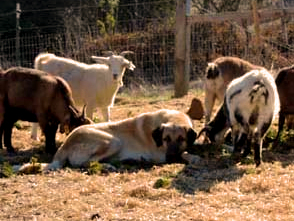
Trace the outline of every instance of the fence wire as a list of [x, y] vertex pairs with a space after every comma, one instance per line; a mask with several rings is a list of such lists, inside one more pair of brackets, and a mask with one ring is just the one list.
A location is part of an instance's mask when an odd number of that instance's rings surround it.
[[[104, 51], [112, 50], [118, 52], [126, 50], [134, 51], [135, 55], [129, 55], [128, 58], [137, 66], [134, 72], [127, 71], [124, 80], [126, 86], [134, 85], [138, 86], [146, 84], [170, 84], [174, 82], [175, 24], [175, 14], [165, 15], [163, 11], [154, 14], [150, 13], [144, 17], [140, 16], [140, 12], [150, 10], [156, 7], [157, 2], [147, 3], [122, 5], [116, 15], [116, 23], [111, 27], [96, 21], [79, 19], [91, 9], [86, 7], [80, 8], [58, 9], [59, 13], [63, 15], [66, 21], [64, 26], [42, 26], [42, 33], [39, 27], [21, 30], [19, 39], [20, 65], [26, 67], [33, 67], [34, 58], [41, 52], [50, 52], [60, 56], [68, 57], [86, 63], [92, 63], [91, 55], [103, 55]], [[190, 79], [195, 80], [202, 77], [208, 62], [220, 56], [237, 56], [268, 68], [279, 68], [293, 64], [294, 18], [289, 14], [286, 20], [281, 17], [270, 19], [266, 22], [260, 23], [260, 43], [257, 48], [255, 41], [256, 37], [254, 24], [244, 22], [243, 26], [233, 20], [209, 21], [193, 21], [191, 33], [190, 58], [191, 62]], [[0, 33], [0, 64], [4, 69], [17, 65], [15, 29]], [[139, 13], [134, 17], [119, 19], [122, 12], [127, 13], [130, 7], [136, 7]], [[23, 11], [21, 17], [22, 21], [26, 19], [26, 13], [36, 13], [36, 20], [40, 11]], [[192, 10], [195, 16], [199, 16], [200, 11], [195, 6]], [[10, 19], [11, 13], [0, 15], [2, 19]], [[286, 0], [286, 9], [291, 9], [292, 5]], [[54, 29], [58, 29], [57, 33], [50, 33]], [[46, 11], [42, 11], [43, 16], [46, 16]], [[176, 4], [170, 6], [175, 10]], [[221, 18], [223, 13], [216, 14]], [[210, 15], [215, 17], [215, 11]], [[246, 5], [246, 10], [251, 8]], [[202, 16], [210, 16], [209, 13]], [[265, 8], [270, 7], [265, 4]], [[239, 11], [234, 13], [238, 15]]]

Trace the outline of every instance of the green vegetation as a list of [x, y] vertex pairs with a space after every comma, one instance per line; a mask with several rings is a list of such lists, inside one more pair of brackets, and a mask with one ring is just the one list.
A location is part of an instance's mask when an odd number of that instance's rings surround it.
[[2, 177], [8, 178], [14, 175], [14, 173], [11, 165], [7, 162], [2, 162], [4, 163], [0, 164], [0, 178], [4, 178]]
[[154, 183], [153, 187], [157, 189], [160, 188], [166, 188], [170, 186], [171, 182], [171, 178], [169, 177], [161, 177], [163, 178], [160, 178]]
[[100, 174], [103, 168], [103, 165], [96, 161], [91, 161], [93, 162], [90, 162], [88, 167], [87, 170], [88, 174], [91, 175], [96, 174]]

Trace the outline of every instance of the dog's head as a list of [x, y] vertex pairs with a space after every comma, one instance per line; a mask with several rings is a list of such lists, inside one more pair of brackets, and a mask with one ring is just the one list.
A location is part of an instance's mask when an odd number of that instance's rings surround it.
[[163, 147], [166, 151], [166, 162], [170, 163], [175, 162], [180, 162], [181, 160], [181, 155], [187, 148], [193, 144], [197, 136], [197, 134], [192, 128], [185, 126], [178, 125], [170, 123], [166, 124], [163, 124], [152, 132], [152, 136], [158, 148], [159, 147]]

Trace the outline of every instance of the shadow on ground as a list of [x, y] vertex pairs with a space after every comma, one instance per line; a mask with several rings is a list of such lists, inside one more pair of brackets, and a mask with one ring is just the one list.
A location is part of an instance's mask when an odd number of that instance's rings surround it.
[[[0, 163], [3, 162], [7, 162], [11, 165], [22, 164], [30, 162], [30, 161], [32, 157], [36, 158], [39, 162], [46, 163], [51, 162], [52, 158], [53, 160], [53, 155], [45, 152], [45, 148], [44, 144], [40, 145], [37, 145], [30, 148], [23, 149], [19, 149], [15, 148], [16, 152], [12, 154], [7, 152], [6, 149], [0, 149]], [[59, 147], [62, 143], [60, 142], [56, 142], [56, 146]]]
[[198, 191], [202, 191], [209, 192], [212, 187], [217, 183], [222, 182], [227, 182], [234, 181], [238, 179], [243, 176], [247, 172], [243, 169], [241, 169], [230, 163], [230, 165], [225, 161], [229, 161], [229, 156], [228, 159], [202, 159], [198, 165], [193, 165], [189, 164], [184, 167], [183, 170], [179, 172], [172, 182], [172, 187], [176, 188], [179, 191], [185, 194], [194, 194]]
[[[231, 157], [231, 154], [212, 145], [198, 145], [200, 144], [192, 146], [194, 147], [188, 151], [192, 154], [195, 154], [201, 156], [201, 161], [197, 164], [193, 165], [189, 164], [182, 169], [172, 181], [171, 186], [176, 189], [185, 194], [194, 194], [198, 191], [202, 191], [209, 192], [213, 186], [220, 182], [228, 182], [237, 180], [250, 171], [250, 166], [247, 172], [246, 167], [238, 167]], [[282, 167], [286, 167], [293, 164], [294, 158], [293, 143], [286, 142], [288, 143], [280, 143], [279, 149], [263, 149], [263, 162], [270, 163], [280, 162]], [[239, 160], [238, 164], [255, 166], [253, 153], [247, 157]]]

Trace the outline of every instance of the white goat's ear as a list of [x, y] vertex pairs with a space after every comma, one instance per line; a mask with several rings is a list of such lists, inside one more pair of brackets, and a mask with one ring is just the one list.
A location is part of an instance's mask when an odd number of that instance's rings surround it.
[[91, 56], [92, 59], [96, 62], [100, 64], [108, 64], [109, 62], [108, 63], [109, 59], [108, 57], [103, 57]]
[[135, 66], [130, 60], [127, 68], [133, 71], [136, 67]]
[[108, 57], [109, 56], [115, 55], [115, 52], [111, 51], [103, 51], [102, 53], [103, 55]]

